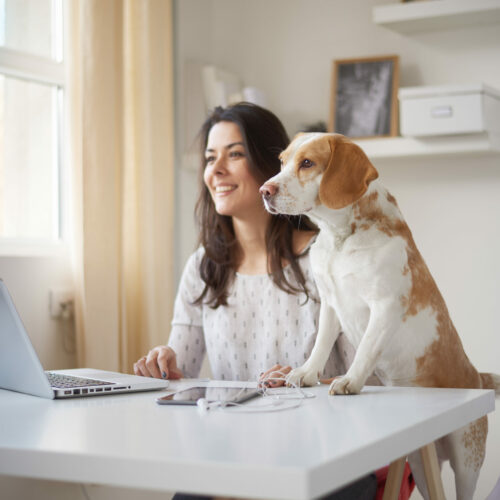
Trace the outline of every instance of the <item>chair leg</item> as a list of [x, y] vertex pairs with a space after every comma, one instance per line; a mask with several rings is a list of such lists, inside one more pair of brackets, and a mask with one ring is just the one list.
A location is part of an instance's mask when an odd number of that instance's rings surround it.
[[431, 500], [446, 500], [445, 498], [440, 469], [435, 446], [434, 441], [420, 449], [427, 485], [429, 496]]
[[399, 495], [404, 470], [406, 461], [406, 456], [398, 459], [391, 463], [389, 467], [388, 474], [384, 489], [383, 500], [397, 500]]

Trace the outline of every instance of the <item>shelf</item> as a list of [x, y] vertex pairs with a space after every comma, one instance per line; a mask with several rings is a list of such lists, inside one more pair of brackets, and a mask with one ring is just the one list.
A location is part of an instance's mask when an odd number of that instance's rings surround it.
[[[361, 147], [371, 160], [384, 160], [412, 158], [438, 158], [469, 155], [469, 156], [500, 155], [500, 136], [487, 133], [479, 133], [475, 134], [465, 134], [419, 138], [401, 137], [378, 138], [358, 140], [353, 141]], [[196, 173], [199, 168], [199, 155], [195, 153], [182, 155], [182, 169]]]
[[484, 155], [500, 155], [500, 137], [486, 133], [468, 134], [420, 138], [402, 137], [365, 139], [355, 141], [365, 152], [370, 159], [436, 158], [469, 155], [479, 156]]
[[401, 33], [414, 33], [428, 31], [435, 31], [483, 24], [500, 23], [500, 0], [428, 0], [415, 2], [388, 4], [374, 7], [372, 12], [374, 23]]

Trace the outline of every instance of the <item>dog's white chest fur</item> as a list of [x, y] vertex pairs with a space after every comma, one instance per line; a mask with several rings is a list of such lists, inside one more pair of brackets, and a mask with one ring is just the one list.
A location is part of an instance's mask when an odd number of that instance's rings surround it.
[[346, 240], [340, 241], [341, 237], [336, 237], [331, 233], [323, 232], [318, 235], [317, 239], [311, 248], [311, 263], [314, 276], [320, 295], [338, 314], [342, 327], [355, 347], [359, 344], [369, 318], [369, 309], [356, 292], [359, 275], [356, 269], [356, 259], [362, 268], [362, 255], [357, 259], [356, 252], [344, 244]]
[[[312, 268], [321, 296], [338, 314], [343, 330], [356, 348], [359, 344], [368, 326], [370, 310], [377, 301], [383, 300], [389, 290], [402, 296], [411, 287], [411, 279], [408, 273], [403, 272], [408, 262], [404, 239], [390, 237], [373, 228], [359, 230], [352, 234], [340, 234], [333, 229], [321, 231], [311, 249]], [[394, 313], [402, 315], [402, 304], [401, 310]], [[390, 266], [385, 265], [390, 261]], [[380, 272], [383, 267], [385, 272]]]

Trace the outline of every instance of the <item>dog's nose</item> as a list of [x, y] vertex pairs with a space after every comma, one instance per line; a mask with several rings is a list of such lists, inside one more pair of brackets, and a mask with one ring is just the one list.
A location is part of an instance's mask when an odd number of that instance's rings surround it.
[[268, 199], [275, 195], [278, 191], [278, 186], [274, 184], [270, 183], [265, 183], [259, 190], [260, 194], [266, 199]]

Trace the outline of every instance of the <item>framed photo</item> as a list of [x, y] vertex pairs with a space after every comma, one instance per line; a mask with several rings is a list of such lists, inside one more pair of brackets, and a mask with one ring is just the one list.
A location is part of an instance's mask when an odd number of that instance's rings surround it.
[[399, 57], [395, 55], [355, 59], [337, 60], [333, 61], [331, 98], [329, 131], [339, 133], [352, 138], [385, 137], [398, 135], [398, 123], [397, 94], [399, 82]]

